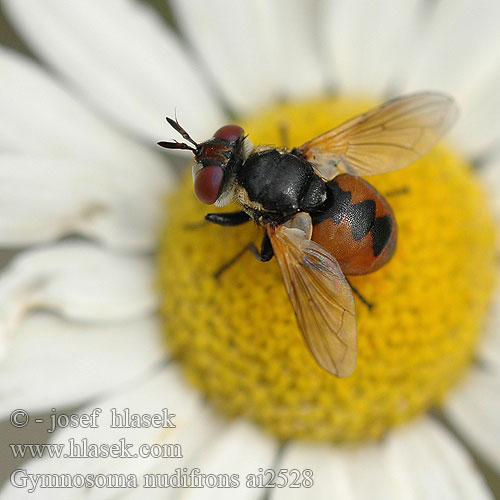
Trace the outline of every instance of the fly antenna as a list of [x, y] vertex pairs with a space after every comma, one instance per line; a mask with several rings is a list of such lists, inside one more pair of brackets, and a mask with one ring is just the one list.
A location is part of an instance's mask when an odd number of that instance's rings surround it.
[[177, 118], [173, 119], [168, 117], [166, 117], [166, 119], [171, 126], [187, 141], [194, 145], [197, 149], [198, 147], [198, 143], [192, 139], [188, 133], [183, 129], [177, 120]]
[[171, 142], [161, 141], [156, 144], [164, 148], [169, 149], [180, 149], [189, 150], [196, 154], [197, 150], [197, 149], [185, 143], [182, 143], [177, 141]]

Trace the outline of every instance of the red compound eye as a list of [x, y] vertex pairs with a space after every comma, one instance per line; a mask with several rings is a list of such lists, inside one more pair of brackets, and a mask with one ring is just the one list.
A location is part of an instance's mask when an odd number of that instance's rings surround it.
[[224, 171], [220, 166], [215, 165], [204, 167], [195, 174], [194, 185], [194, 190], [195, 194], [201, 202], [211, 205], [216, 202], [224, 175]]
[[243, 128], [237, 125], [227, 125], [222, 127], [215, 132], [214, 137], [228, 141], [233, 142], [240, 138], [244, 133]]

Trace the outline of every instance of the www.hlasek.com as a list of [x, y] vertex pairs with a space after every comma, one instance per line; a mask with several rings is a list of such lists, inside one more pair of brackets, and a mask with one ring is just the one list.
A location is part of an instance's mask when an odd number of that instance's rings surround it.
[[[252, 488], [311, 488], [314, 484], [312, 470], [282, 469], [278, 471], [259, 468], [256, 474], [251, 473], [244, 475], [244, 483], [239, 474], [213, 473], [202, 473], [200, 469], [176, 468], [172, 474], [142, 474], [142, 488], [237, 488], [241, 487]], [[135, 474], [30, 474], [24, 469], [17, 469], [11, 474], [10, 481], [13, 487], [27, 489], [27, 493], [32, 493], [39, 489], [52, 488], [139, 488], [139, 477]]]

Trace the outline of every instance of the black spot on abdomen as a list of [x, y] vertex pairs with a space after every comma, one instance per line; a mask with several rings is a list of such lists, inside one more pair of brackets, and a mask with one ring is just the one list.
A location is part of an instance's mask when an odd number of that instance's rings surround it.
[[352, 236], [357, 242], [367, 235], [374, 224], [376, 205], [374, 200], [366, 200], [349, 206], [348, 215], [350, 221], [352, 232]]
[[375, 201], [369, 199], [356, 203], [352, 203], [352, 195], [350, 191], [344, 191], [335, 181], [328, 184], [329, 195], [322, 212], [318, 214], [313, 214], [313, 224], [315, 225], [330, 218], [334, 224], [340, 224], [344, 218], [348, 220], [351, 228], [353, 239], [359, 241], [367, 235], [373, 227], [375, 219], [376, 207]]
[[393, 222], [391, 216], [385, 215], [387, 216], [375, 218], [371, 231], [373, 242], [373, 248], [374, 256], [376, 257], [381, 254], [384, 249], [388, 243], [392, 235], [393, 229]]

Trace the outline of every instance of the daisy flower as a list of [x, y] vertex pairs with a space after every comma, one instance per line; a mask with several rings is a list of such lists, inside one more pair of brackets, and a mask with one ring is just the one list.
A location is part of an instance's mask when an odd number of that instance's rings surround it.
[[[0, 199], [3, 209], [0, 246], [18, 251], [0, 274], [0, 410], [7, 420], [17, 408], [29, 413], [31, 426], [51, 427], [52, 418], [73, 407], [75, 415], [98, 415], [98, 425], [65, 426], [64, 417], [49, 439], [66, 447], [60, 457], [35, 458], [24, 463], [0, 491], [0, 498], [190, 498], [489, 499], [494, 495], [470, 453], [478, 455], [496, 471], [500, 471], [500, 354], [498, 296], [489, 309], [497, 273], [495, 217], [499, 214], [500, 104], [500, 4], [492, 0], [318, 1], [171, 0], [175, 29], [163, 21], [157, 12], [138, 0], [1, 0], [6, 14], [39, 61], [0, 47]], [[193, 197], [191, 178], [173, 173], [186, 156], [159, 152], [155, 142], [171, 137], [163, 115], [174, 115], [197, 141], [208, 139], [218, 127], [234, 120], [243, 125], [255, 144], [280, 144], [283, 134], [293, 147], [392, 96], [428, 89], [446, 92], [457, 99], [462, 114], [446, 145], [440, 145], [410, 168], [372, 179], [382, 194], [406, 188], [406, 194], [390, 197], [400, 229], [397, 252], [389, 264], [374, 274], [355, 278], [352, 282], [377, 304], [372, 312], [357, 301], [359, 349], [356, 371], [347, 379], [336, 379], [318, 368], [303, 345], [275, 263], [263, 264], [246, 255], [216, 282], [212, 273], [259, 233], [256, 228], [185, 227], [200, 220], [206, 209]], [[123, 428], [110, 425], [127, 410], [136, 415], [158, 414], [164, 425], [159, 428], [143, 422]], [[69, 453], [70, 443], [104, 445], [99, 456], [78, 457]], [[132, 454], [113, 458], [109, 446], [131, 444]], [[14, 444], [20, 435], [13, 424], [9, 438]], [[262, 487], [272, 478], [276, 487]]]

